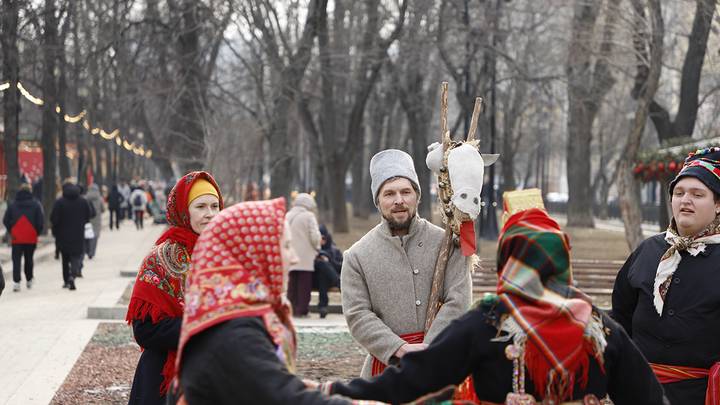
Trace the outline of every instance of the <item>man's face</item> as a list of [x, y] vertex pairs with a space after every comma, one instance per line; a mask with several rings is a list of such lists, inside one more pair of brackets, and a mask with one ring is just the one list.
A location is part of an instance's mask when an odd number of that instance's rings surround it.
[[681, 236], [693, 236], [700, 232], [712, 222], [716, 216], [716, 212], [720, 207], [720, 202], [715, 202], [714, 197], [714, 193], [703, 183], [695, 177], [684, 177], [678, 182], [673, 190], [671, 199], [672, 211], [678, 230]]
[[418, 196], [410, 181], [403, 177], [385, 182], [380, 189], [378, 196], [378, 205], [380, 209], [382, 217], [388, 221], [391, 230], [407, 230], [413, 217], [416, 215], [418, 200]]

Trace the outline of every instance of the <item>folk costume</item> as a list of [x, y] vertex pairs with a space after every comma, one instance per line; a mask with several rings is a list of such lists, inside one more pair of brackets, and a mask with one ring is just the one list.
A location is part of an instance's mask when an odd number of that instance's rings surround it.
[[[471, 293], [471, 277], [460, 251], [456, 248], [449, 259], [442, 295], [443, 304], [426, 335], [424, 331], [425, 323], [435, 264], [445, 231], [426, 220], [416, 216], [412, 219], [407, 236], [393, 236], [387, 220], [382, 221], [345, 252], [341, 275], [341, 286], [343, 311], [352, 337], [369, 352], [362, 369], [361, 378], [379, 374], [388, 364], [397, 363], [395, 352], [406, 343], [431, 342], [454, 319], [462, 315], [470, 307]], [[380, 152], [373, 157], [370, 164], [371, 190], [377, 205], [377, 195], [383, 183], [394, 177], [406, 177], [421, 195], [412, 159], [407, 153], [393, 149]]]
[[663, 404], [662, 389], [645, 360], [620, 326], [591, 305], [587, 296], [573, 286], [567, 238], [555, 221], [540, 209], [529, 209], [511, 216], [500, 234], [498, 257], [499, 280], [496, 295], [488, 296], [462, 317], [450, 324], [424, 351], [409, 353], [402, 358], [398, 367], [391, 367], [372, 380], [355, 379], [347, 383], [336, 382], [322, 385], [323, 392], [393, 403], [403, 403], [426, 392], [436, 390], [449, 384], [460, 384], [470, 373], [473, 377], [475, 393], [482, 404], [533, 404], [537, 402], [558, 404], [569, 401], [586, 404], [600, 404], [599, 399], [609, 395], [615, 404]]
[[[612, 298], [612, 317], [622, 325], [651, 364], [671, 403], [682, 405], [720, 405], [720, 281], [720, 215], [716, 219], [698, 234], [691, 237], [680, 237], [674, 218], [666, 232], [647, 239], [631, 254], [617, 275]], [[670, 194], [682, 177], [695, 177], [704, 183], [716, 196], [720, 196], [720, 148], [715, 147], [697, 151], [690, 154], [680, 172], [669, 186]]]
[[315, 390], [306, 389], [305, 384], [294, 375], [296, 354], [296, 337], [289, 304], [282, 298], [283, 268], [280, 245], [283, 233], [285, 209], [284, 198], [267, 201], [244, 202], [235, 205], [217, 215], [200, 236], [193, 257], [193, 269], [189, 277], [177, 362], [178, 375], [170, 394], [170, 403], [195, 405], [202, 404], [350, 404], [350, 401], [336, 397], [330, 398]]
[[[157, 404], [164, 403], [164, 398], [175, 371], [175, 354], [178, 343], [183, 312], [185, 279], [191, 263], [191, 255], [199, 235], [193, 231], [190, 222], [189, 206], [192, 199], [204, 194], [217, 195], [222, 210], [223, 201], [219, 188], [212, 176], [205, 172], [191, 172], [180, 179], [170, 193], [167, 203], [167, 219], [170, 226], [160, 237], [143, 261], [137, 276], [128, 308], [126, 321], [132, 324], [134, 336], [143, 351], [137, 366], [130, 397], [129, 404]], [[203, 194], [198, 194], [198, 190], [203, 190]]]

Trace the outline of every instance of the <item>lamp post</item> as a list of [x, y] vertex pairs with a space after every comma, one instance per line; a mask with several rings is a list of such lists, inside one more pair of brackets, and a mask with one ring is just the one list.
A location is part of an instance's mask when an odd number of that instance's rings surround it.
[[[496, 212], [497, 203], [495, 197], [496, 193], [495, 186], [495, 165], [489, 166], [489, 178], [487, 186], [482, 189], [486, 194], [486, 198], [483, 198], [484, 204], [482, 213], [484, 214], [481, 223], [480, 235], [484, 239], [497, 239], [498, 235], [498, 226]], [[494, 50], [497, 45], [497, 41], [499, 26], [501, 0], [496, 0], [493, 18], [493, 36], [492, 43], [493, 47], [491, 67], [491, 98], [490, 119], [490, 153], [495, 153], [496, 129], [496, 116], [497, 112], [496, 105], [497, 75], [497, 56]]]

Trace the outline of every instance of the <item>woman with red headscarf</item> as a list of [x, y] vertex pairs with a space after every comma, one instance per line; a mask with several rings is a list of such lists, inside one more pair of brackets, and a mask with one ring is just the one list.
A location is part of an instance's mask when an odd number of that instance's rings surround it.
[[218, 185], [209, 173], [198, 171], [187, 174], [179, 180], [169, 194], [167, 202], [167, 219], [170, 226], [161, 236], [143, 261], [137, 276], [126, 317], [127, 322], [132, 324], [135, 339], [143, 350], [134, 377], [129, 404], [164, 404], [169, 384], [175, 373], [175, 356], [180, 335], [184, 303], [184, 288], [187, 272], [190, 267], [192, 253], [199, 234], [223, 207], [223, 200]]
[[286, 232], [284, 198], [267, 201], [241, 202], [220, 213], [200, 236], [192, 258], [193, 268], [189, 277], [177, 364], [177, 377], [171, 389], [169, 402], [188, 405], [209, 404], [262, 404], [266, 405], [297, 404], [352, 404], [348, 399], [325, 396], [316, 390], [307, 389], [301, 379], [294, 375], [296, 352], [296, 336], [289, 305], [283, 297], [283, 278], [289, 266], [297, 259], [290, 245], [290, 232]]
[[498, 275], [497, 294], [488, 296], [465, 315], [452, 323], [425, 350], [408, 354], [402, 358], [399, 367], [390, 367], [373, 380], [356, 379], [346, 383], [338, 382], [320, 385], [320, 390], [327, 393], [394, 403], [404, 403], [422, 394], [460, 383], [469, 375], [473, 376], [475, 393], [482, 404], [560, 404], [570, 401], [574, 404], [599, 405], [602, 398], [609, 396], [614, 404], [650, 405], [664, 404], [663, 390], [646, 361], [620, 326], [591, 304], [589, 297], [573, 286], [568, 239], [553, 219], [543, 210], [531, 209], [517, 213], [509, 218], [499, 237], [497, 261]]

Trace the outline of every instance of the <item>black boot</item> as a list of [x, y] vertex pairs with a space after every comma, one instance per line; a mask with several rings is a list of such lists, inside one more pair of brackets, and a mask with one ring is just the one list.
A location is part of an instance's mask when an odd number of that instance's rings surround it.
[[326, 307], [319, 307], [318, 309], [321, 320], [322, 319], [326, 318], [326, 317], [328, 313], [328, 308]]

